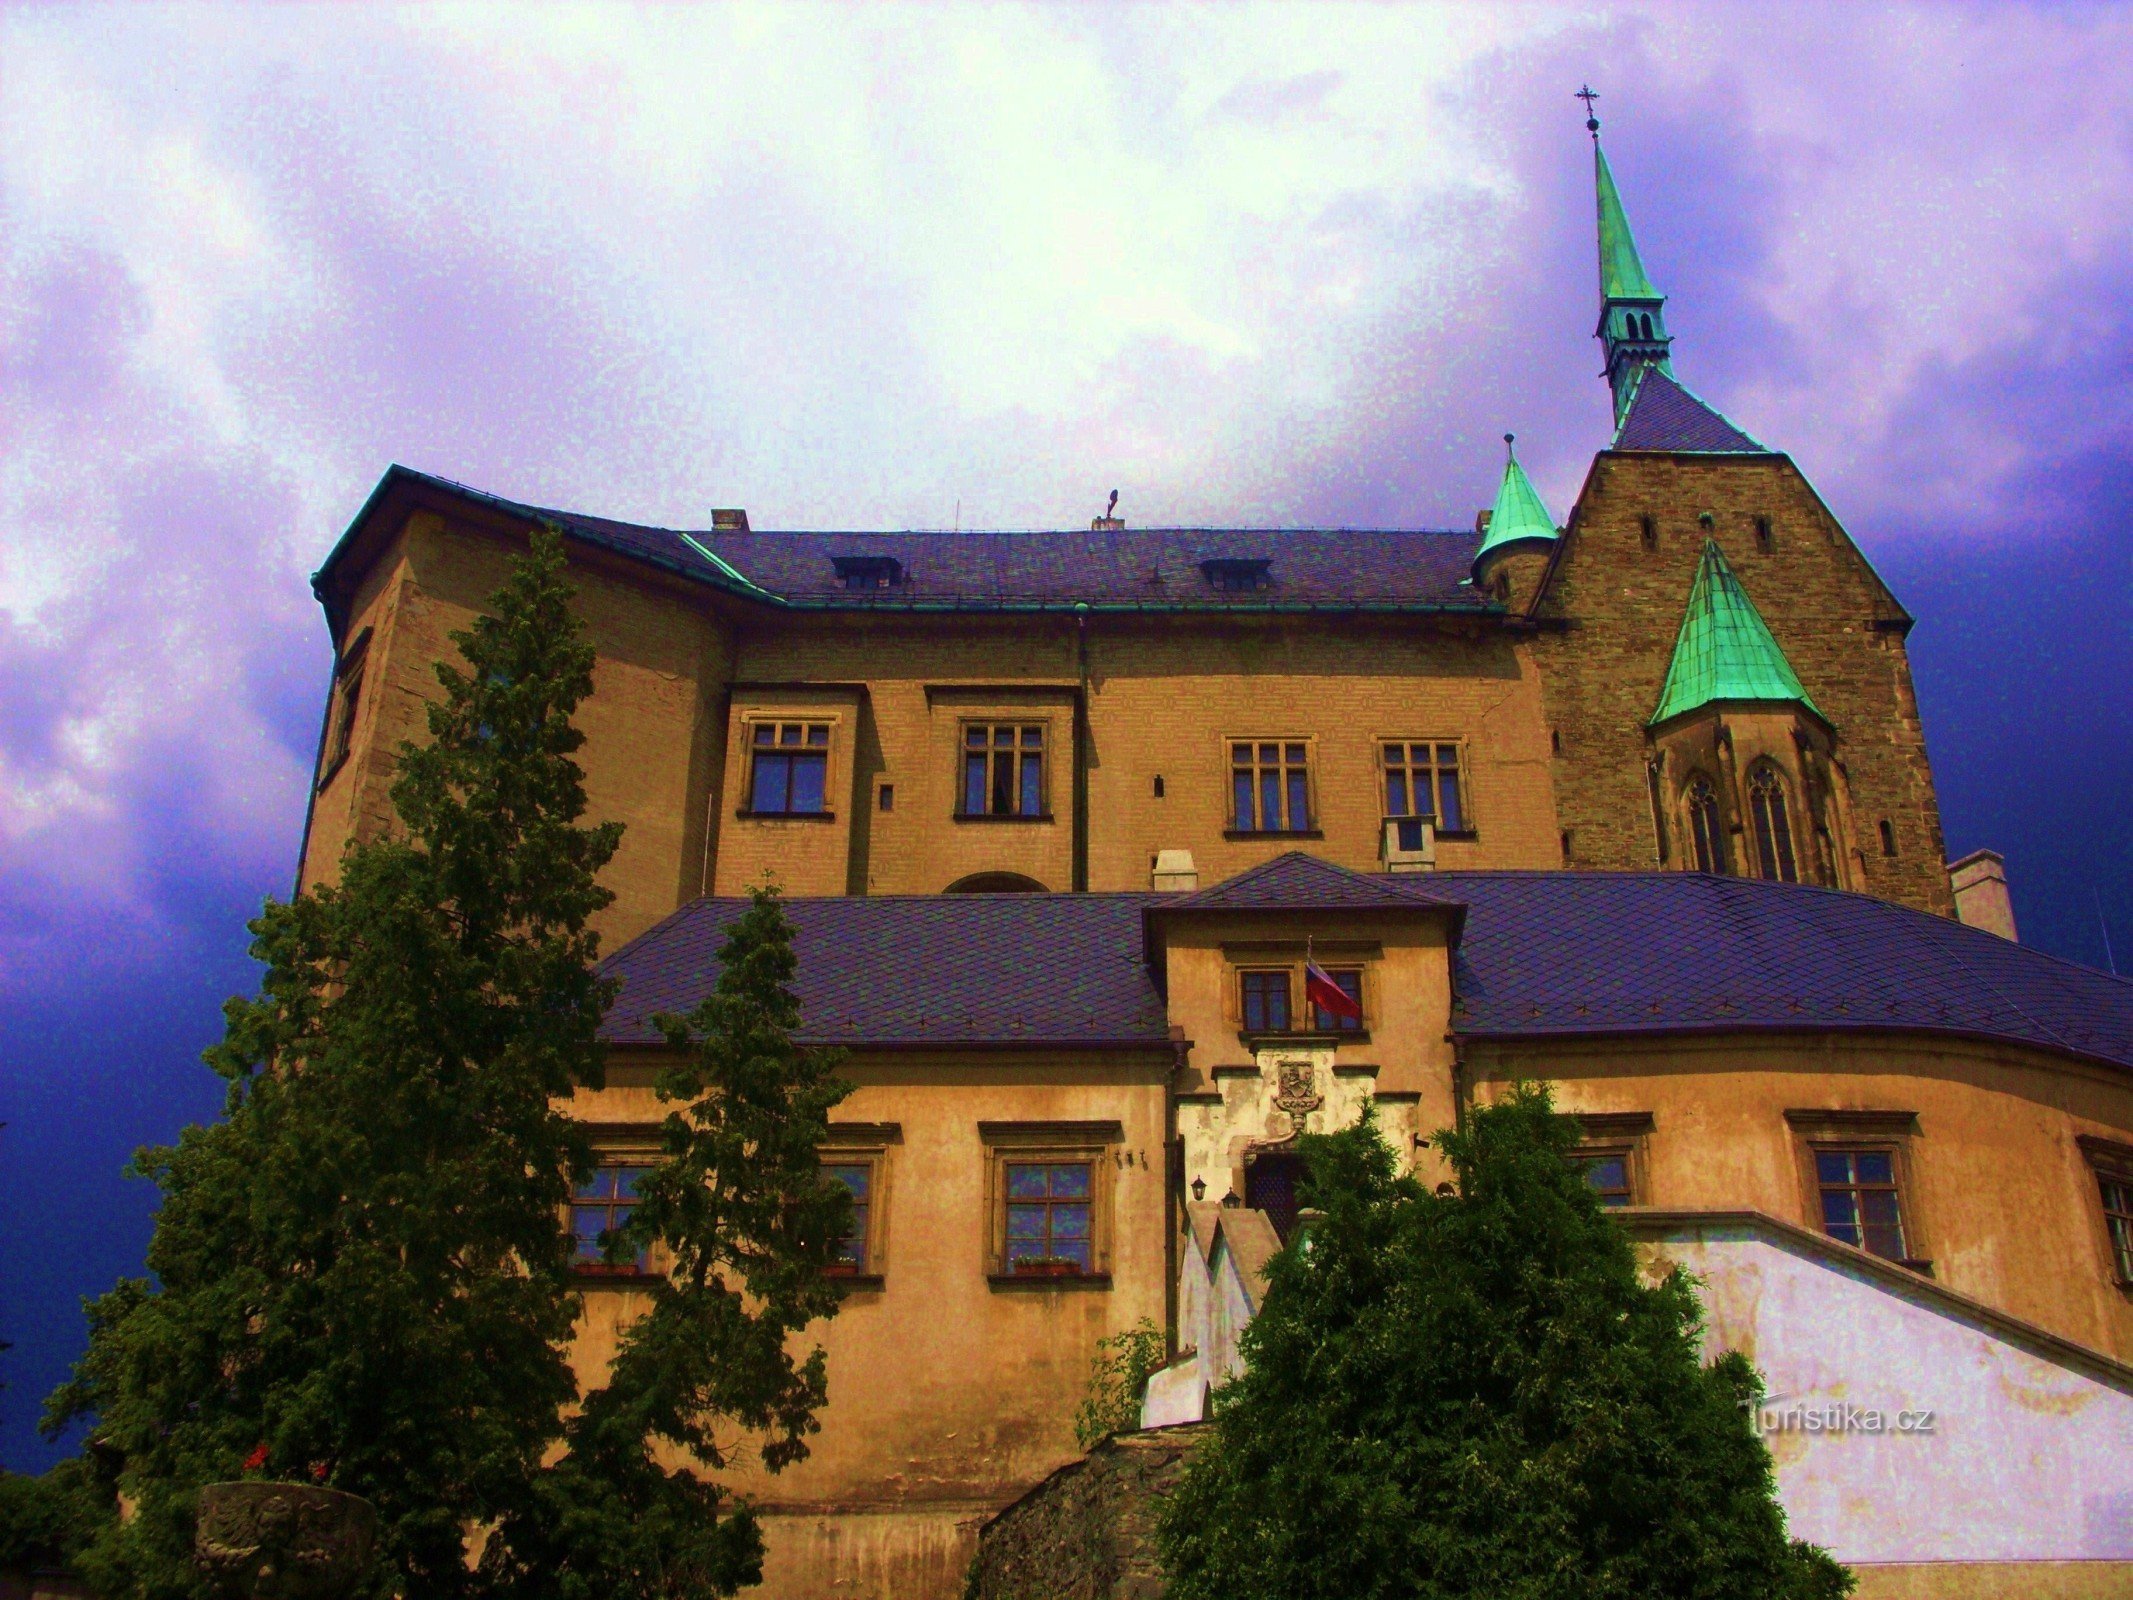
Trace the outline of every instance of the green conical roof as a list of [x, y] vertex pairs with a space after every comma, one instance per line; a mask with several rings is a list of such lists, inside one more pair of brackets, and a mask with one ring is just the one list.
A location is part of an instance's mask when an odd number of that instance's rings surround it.
[[1595, 135], [1594, 141], [1598, 223], [1598, 249], [1602, 298], [1654, 300], [1662, 298], [1644, 270], [1607, 161]]
[[1707, 538], [1652, 725], [1715, 702], [1728, 701], [1793, 702], [1821, 716], [1717, 545]]
[[1559, 534], [1554, 520], [1511, 449], [1513, 436], [1506, 435], [1507, 461], [1484, 539], [1473, 558], [1477, 571], [1485, 557], [1503, 547], [1521, 540], [1553, 541]]

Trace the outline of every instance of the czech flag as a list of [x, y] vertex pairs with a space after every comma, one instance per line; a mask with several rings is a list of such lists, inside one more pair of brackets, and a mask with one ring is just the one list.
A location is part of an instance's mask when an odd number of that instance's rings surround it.
[[1307, 961], [1305, 969], [1305, 994], [1308, 1002], [1331, 1015], [1360, 1022], [1362, 1014], [1358, 1001], [1347, 993], [1330, 975], [1313, 961]]

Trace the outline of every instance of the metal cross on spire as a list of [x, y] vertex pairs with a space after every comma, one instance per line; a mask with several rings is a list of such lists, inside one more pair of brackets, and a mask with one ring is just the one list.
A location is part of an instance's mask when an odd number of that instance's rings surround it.
[[1575, 92], [1574, 97], [1582, 100], [1585, 104], [1588, 115], [1586, 125], [1589, 132], [1596, 138], [1600, 125], [1593, 108], [1593, 103], [1599, 96], [1597, 92], [1590, 89], [1588, 85], [1581, 85], [1580, 91]]

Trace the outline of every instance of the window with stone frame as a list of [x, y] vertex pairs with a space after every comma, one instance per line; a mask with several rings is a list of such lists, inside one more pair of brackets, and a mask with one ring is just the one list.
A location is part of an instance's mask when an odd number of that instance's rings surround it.
[[1581, 1140], [1569, 1157], [1606, 1208], [1615, 1208], [1643, 1203], [1644, 1145], [1655, 1121], [1649, 1112], [1573, 1112], [1580, 1126]]
[[2133, 1146], [2085, 1135], [2078, 1140], [2088, 1158], [2096, 1183], [2113, 1279], [2121, 1288], [2133, 1289]]
[[1725, 837], [1716, 788], [1708, 776], [1699, 772], [1691, 775], [1684, 789], [1684, 801], [1694, 870], [1707, 873], [1724, 873], [1728, 871]]
[[1308, 741], [1257, 739], [1230, 741], [1232, 829], [1244, 833], [1305, 833], [1313, 830]]
[[1041, 722], [973, 722], [963, 724], [962, 779], [958, 815], [965, 817], [1018, 818], [1038, 819], [1046, 816], [1046, 728]]
[[1431, 821], [1439, 833], [1463, 833], [1471, 827], [1463, 788], [1461, 746], [1455, 741], [1388, 740], [1380, 744], [1386, 818], [1417, 818]]
[[852, 1197], [852, 1221], [849, 1230], [838, 1240], [828, 1275], [845, 1281], [860, 1280], [869, 1285], [878, 1284], [885, 1276], [890, 1148], [902, 1140], [898, 1124], [830, 1123], [818, 1151], [824, 1177], [843, 1185]]
[[1123, 1130], [1117, 1122], [1061, 1122], [1053, 1123], [980, 1123], [980, 1135], [988, 1156], [991, 1217], [986, 1270], [995, 1283], [1105, 1284], [1109, 1282], [1112, 1174]]
[[605, 1277], [633, 1277], [646, 1275], [652, 1269], [649, 1250], [611, 1257], [608, 1247], [616, 1232], [627, 1222], [635, 1207], [639, 1182], [658, 1162], [657, 1152], [648, 1140], [640, 1144], [611, 1145], [600, 1149], [595, 1170], [574, 1188], [570, 1204], [570, 1222], [573, 1239], [573, 1269], [580, 1274]]
[[1758, 764], [1751, 773], [1748, 787], [1750, 818], [1758, 870], [1765, 879], [1790, 883], [1799, 881], [1789, 815], [1787, 786], [1774, 766], [1766, 762]]
[[761, 721], [750, 723], [751, 767], [748, 810], [754, 815], [825, 815], [828, 811], [828, 766], [831, 740], [830, 723], [819, 721]]
[[1785, 1112], [1787, 1123], [1800, 1135], [1805, 1186], [1813, 1225], [1830, 1237], [1926, 1274], [1931, 1274], [1908, 1176], [1917, 1126], [1917, 1114], [1907, 1111], [1805, 1109]]
[[1288, 1032], [1291, 1026], [1291, 1010], [1292, 970], [1286, 967], [1275, 969], [1247, 969], [1239, 972], [1240, 1020], [1244, 1033], [1255, 1034]]

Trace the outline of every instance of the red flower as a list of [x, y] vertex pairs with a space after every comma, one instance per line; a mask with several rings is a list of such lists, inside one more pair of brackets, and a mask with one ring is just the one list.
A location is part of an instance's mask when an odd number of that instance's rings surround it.
[[311, 1474], [315, 1482], [322, 1483], [326, 1481], [329, 1471], [329, 1464], [324, 1461], [319, 1461], [312, 1464]]
[[268, 1455], [268, 1447], [262, 1440], [246, 1458], [242, 1468], [247, 1471], [255, 1471], [264, 1468]]

